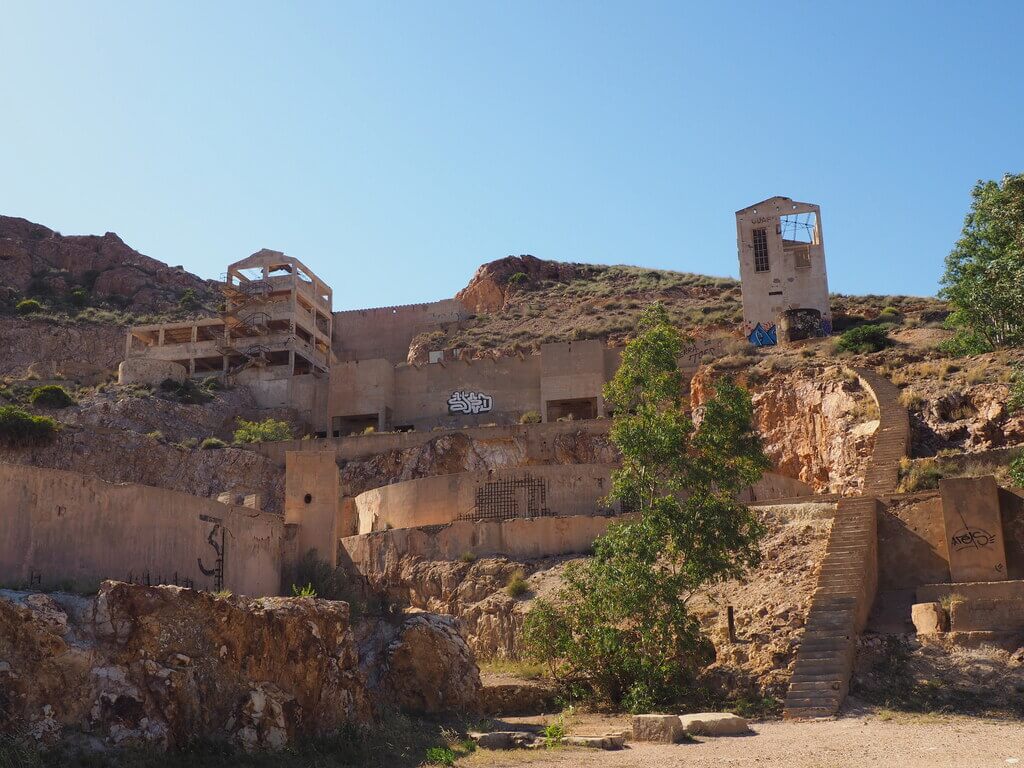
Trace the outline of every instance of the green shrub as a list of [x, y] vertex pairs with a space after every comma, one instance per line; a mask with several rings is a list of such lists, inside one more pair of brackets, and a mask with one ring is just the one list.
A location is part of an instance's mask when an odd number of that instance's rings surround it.
[[206, 437], [199, 445], [200, 448], [205, 450], [216, 449], [223, 449], [227, 444], [221, 439], [214, 437]]
[[42, 407], [58, 409], [64, 408], [76, 405], [76, 402], [64, 388], [58, 385], [46, 385], [34, 388], [29, 396], [31, 404], [38, 407]]
[[162, 381], [160, 385], [161, 390], [175, 397], [181, 402], [187, 404], [203, 404], [213, 399], [213, 395], [206, 389], [198, 385], [191, 379], [187, 379], [180, 384], [172, 379], [169, 378]]
[[447, 747], [431, 747], [426, 751], [425, 764], [430, 765], [449, 766], [453, 766], [455, 763], [456, 756], [453, 750]]
[[72, 305], [80, 308], [87, 305], [89, 298], [89, 293], [83, 288], [79, 287], [74, 289], [70, 292], [69, 299]]
[[538, 411], [532, 410], [523, 413], [519, 420], [519, 424], [534, 424], [541, 423], [542, 419], [541, 415]]
[[473, 562], [476, 560], [476, 556], [473, 552], [469, 551], [465, 551], [460, 555], [459, 559], [461, 563], [468, 564]]
[[50, 417], [33, 415], [16, 406], [0, 406], [0, 441], [12, 445], [21, 445], [38, 444], [49, 442], [60, 428], [59, 424]]
[[291, 440], [293, 436], [289, 424], [282, 420], [276, 420], [272, 418], [268, 418], [262, 421], [247, 421], [243, 419], [237, 419], [238, 428], [234, 431], [234, 442], [246, 444], [253, 443]]
[[528, 275], [523, 272], [516, 272], [509, 277], [507, 281], [508, 285], [519, 285], [524, 283], [528, 281]]
[[43, 310], [43, 306], [37, 299], [23, 299], [16, 304], [15, 308], [18, 313], [22, 315], [26, 315], [39, 312]]
[[323, 559], [319, 558], [316, 551], [311, 549], [304, 554], [297, 564], [292, 575], [293, 583], [308, 586], [316, 596], [329, 600], [342, 600], [349, 603], [352, 620], [356, 621], [366, 608], [365, 602], [359, 592], [354, 588], [350, 578], [343, 568], [333, 567]]
[[517, 570], [512, 575], [506, 586], [506, 591], [509, 596], [516, 599], [523, 596], [529, 592], [529, 587], [524, 574], [521, 570]]
[[1024, 487], [1024, 454], [1014, 459], [1010, 464], [1009, 475], [1013, 482], [1019, 487]]
[[938, 488], [939, 481], [944, 476], [944, 472], [939, 462], [931, 458], [914, 461], [907, 458], [900, 460], [899, 470], [900, 482], [898, 491], [908, 493], [924, 490], [930, 490]]
[[178, 302], [179, 306], [182, 310], [193, 310], [200, 307], [201, 303], [194, 289], [190, 288], [184, 291]]
[[564, 741], [566, 734], [566, 730], [561, 716], [558, 720], [545, 727], [544, 732], [545, 745], [548, 749], [559, 745]]
[[837, 342], [836, 347], [838, 351], [846, 351], [858, 353], [876, 352], [892, 345], [892, 341], [888, 337], [888, 329], [881, 325], [871, 324], [852, 328], [842, 333]]
[[293, 596], [300, 597], [316, 597], [317, 593], [312, 584], [307, 582], [303, 587], [292, 583], [291, 591]]

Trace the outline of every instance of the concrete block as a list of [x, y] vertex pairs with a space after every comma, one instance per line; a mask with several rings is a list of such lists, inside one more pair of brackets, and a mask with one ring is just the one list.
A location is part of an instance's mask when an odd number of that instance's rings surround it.
[[743, 718], [731, 713], [697, 713], [680, 716], [678, 719], [683, 730], [687, 735], [720, 736], [732, 736], [750, 733], [747, 721]]
[[683, 732], [683, 728], [679, 717], [674, 715], [654, 714], [634, 715], [632, 722], [632, 734], [633, 740], [666, 743], [675, 743], [681, 739]]
[[625, 743], [626, 738], [625, 734], [610, 734], [602, 736], [569, 736], [564, 739], [564, 743], [570, 746], [607, 750], [615, 750], [622, 749]]
[[1024, 632], [1024, 599], [976, 599], [953, 602], [950, 608], [951, 628], [957, 632]]
[[941, 633], [948, 631], [948, 617], [940, 602], [926, 602], [912, 605], [911, 611], [913, 624], [918, 635], [924, 635]]
[[941, 480], [939, 485], [942, 505], [946, 542], [948, 550], [951, 578], [953, 582], [999, 581], [1007, 579], [1007, 568], [997, 484], [992, 476], [976, 478], [953, 478]]

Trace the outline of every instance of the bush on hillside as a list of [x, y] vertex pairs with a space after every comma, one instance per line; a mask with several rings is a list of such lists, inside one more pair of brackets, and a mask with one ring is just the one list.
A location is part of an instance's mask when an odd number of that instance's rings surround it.
[[49, 417], [32, 415], [18, 406], [0, 406], [0, 442], [10, 445], [25, 445], [46, 443], [52, 440], [59, 428], [58, 422]]
[[16, 304], [15, 308], [18, 313], [22, 315], [26, 315], [36, 313], [43, 310], [43, 306], [37, 299], [23, 299]]
[[34, 388], [29, 396], [31, 404], [38, 407], [42, 407], [58, 409], [70, 407], [77, 404], [74, 398], [62, 387], [58, 385], [46, 385]]
[[836, 349], [841, 352], [869, 353], [879, 351], [892, 345], [892, 341], [888, 338], [888, 329], [882, 325], [872, 324], [852, 328], [842, 333], [837, 342]]
[[207, 437], [200, 443], [199, 447], [204, 450], [219, 449], [226, 447], [226, 443], [218, 438], [214, 437]]
[[234, 433], [234, 442], [243, 444], [291, 440], [293, 436], [289, 425], [286, 421], [269, 418], [262, 421], [249, 421], [238, 418], [237, 423], [238, 427]]
[[534, 424], [541, 423], [542, 419], [541, 415], [538, 411], [532, 410], [523, 413], [520, 418], [519, 423], [522, 424]]

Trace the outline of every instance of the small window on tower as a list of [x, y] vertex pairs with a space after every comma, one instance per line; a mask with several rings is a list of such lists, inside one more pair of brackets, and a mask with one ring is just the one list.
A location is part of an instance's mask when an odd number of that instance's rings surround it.
[[756, 272], [769, 272], [769, 265], [767, 232], [765, 228], [759, 228], [752, 231], [753, 239], [754, 263]]

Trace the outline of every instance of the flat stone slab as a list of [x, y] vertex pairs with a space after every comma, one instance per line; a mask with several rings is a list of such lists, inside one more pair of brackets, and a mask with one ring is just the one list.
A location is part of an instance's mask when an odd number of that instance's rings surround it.
[[573, 746], [606, 750], [618, 750], [624, 747], [626, 739], [626, 734], [622, 733], [618, 734], [609, 734], [602, 736], [567, 736], [564, 740], [565, 744]]
[[684, 732], [689, 735], [716, 736], [732, 736], [750, 734], [750, 730], [747, 721], [743, 718], [731, 713], [696, 713], [679, 716], [678, 720]]
[[683, 729], [679, 716], [659, 714], [634, 715], [632, 722], [632, 740], [665, 743], [675, 743], [683, 737]]

